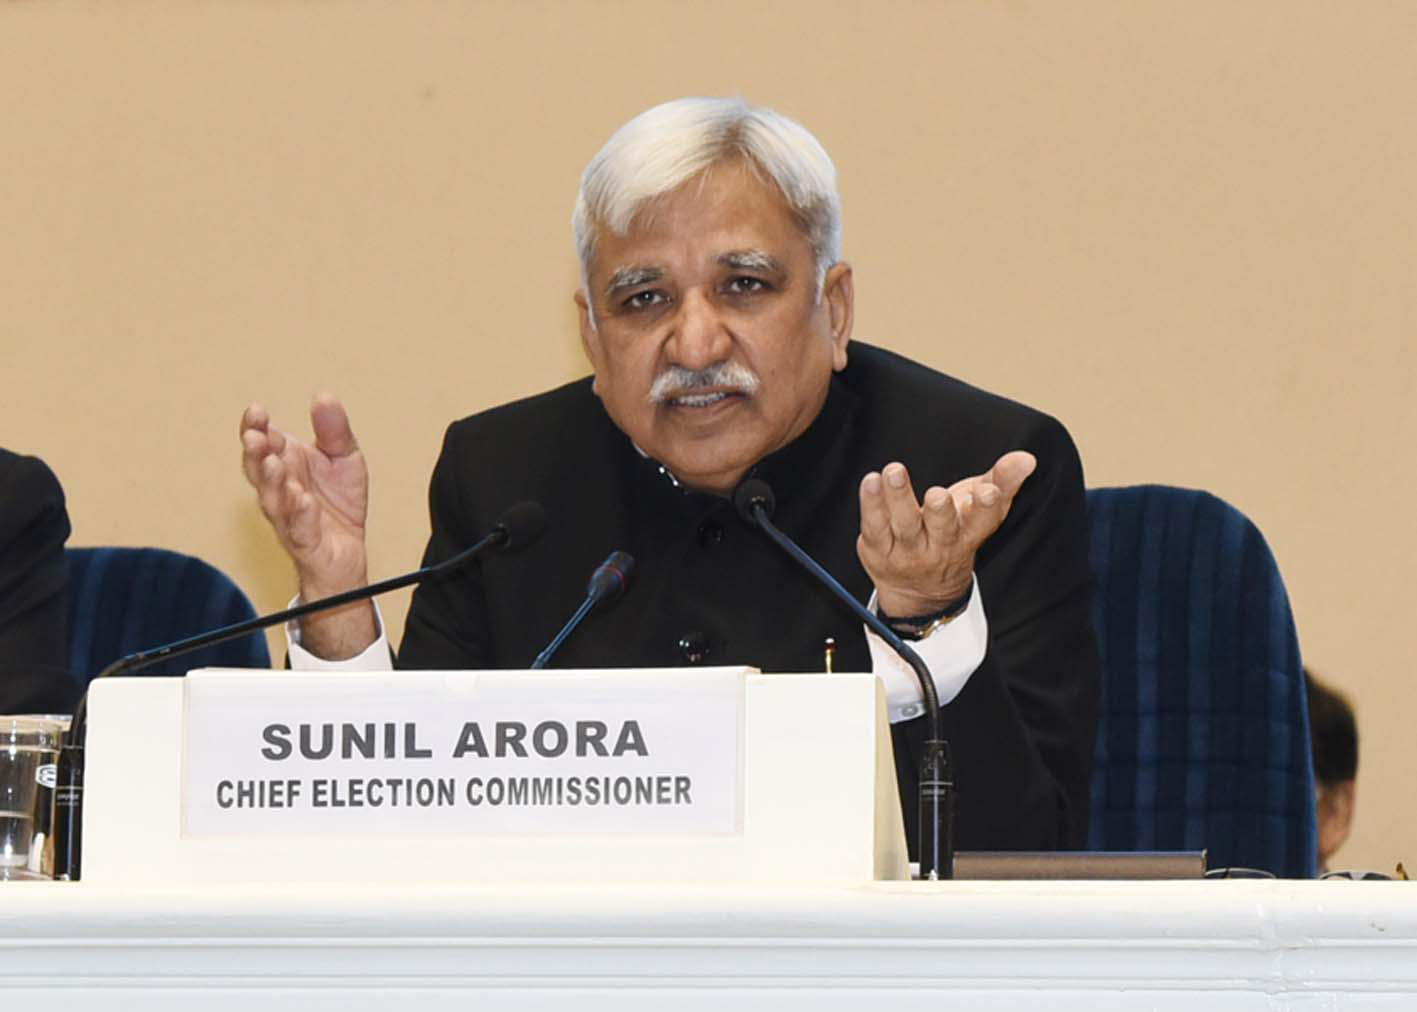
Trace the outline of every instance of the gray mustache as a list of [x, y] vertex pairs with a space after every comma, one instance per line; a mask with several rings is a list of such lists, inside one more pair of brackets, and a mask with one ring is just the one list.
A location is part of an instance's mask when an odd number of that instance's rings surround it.
[[658, 375], [652, 384], [648, 397], [650, 404], [661, 404], [673, 398], [699, 389], [714, 388], [726, 389], [747, 395], [755, 394], [760, 382], [758, 376], [748, 368], [733, 362], [721, 362], [699, 370], [693, 370], [678, 366], [670, 366]]

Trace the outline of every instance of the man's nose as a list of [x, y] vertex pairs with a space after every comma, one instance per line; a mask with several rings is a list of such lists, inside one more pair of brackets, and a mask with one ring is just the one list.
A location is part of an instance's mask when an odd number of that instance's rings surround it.
[[731, 353], [732, 335], [712, 299], [696, 289], [683, 295], [670, 338], [669, 355], [675, 364], [691, 369], [701, 369], [726, 360]]

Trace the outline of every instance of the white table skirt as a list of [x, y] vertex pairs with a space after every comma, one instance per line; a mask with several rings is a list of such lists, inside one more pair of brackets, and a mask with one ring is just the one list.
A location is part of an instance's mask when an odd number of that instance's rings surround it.
[[300, 887], [166, 891], [54, 883], [0, 883], [0, 1007], [11, 1009], [277, 1010], [374, 1009], [733, 1009], [879, 1010], [948, 1009], [1256, 1009], [1417, 1009], [1417, 886], [1406, 883], [1215, 881], [1174, 883], [875, 883], [852, 889], [463, 888], [423, 889]]

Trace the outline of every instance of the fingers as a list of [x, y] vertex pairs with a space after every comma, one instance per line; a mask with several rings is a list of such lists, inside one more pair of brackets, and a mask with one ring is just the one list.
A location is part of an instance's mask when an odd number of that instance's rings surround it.
[[907, 470], [900, 462], [892, 462], [883, 470], [884, 488], [883, 498], [894, 542], [905, 549], [912, 549], [920, 545], [926, 536], [919, 506]]
[[859, 492], [862, 518], [862, 533], [873, 548], [884, 553], [896, 546], [907, 549], [915, 548], [924, 540], [925, 531], [920, 514], [920, 508], [913, 491], [906, 468], [897, 461], [885, 466], [880, 473], [872, 472], [863, 479]]
[[965, 550], [960, 538], [960, 519], [950, 490], [935, 485], [926, 490], [923, 500], [917, 500], [905, 465], [893, 461], [879, 472], [866, 475], [861, 486], [862, 528], [857, 544], [857, 554], [876, 587], [879, 607], [894, 615], [928, 614], [959, 595], [958, 585], [970, 578], [969, 560], [958, 561]]
[[994, 533], [1007, 517], [1014, 498], [1027, 478], [1036, 469], [1036, 457], [1025, 451], [1013, 451], [1002, 456], [987, 473], [956, 482], [950, 489], [960, 515], [960, 523], [966, 539], [977, 546]]
[[258, 461], [256, 478], [251, 481], [257, 492], [259, 503], [263, 513], [278, 528], [278, 532], [284, 529], [283, 519], [287, 513], [286, 504], [289, 493], [287, 469], [283, 460], [276, 454], [266, 454]]
[[898, 462], [892, 462], [879, 473], [872, 472], [863, 479], [860, 490], [862, 533], [869, 547], [885, 553], [897, 547], [909, 551], [924, 549], [930, 545], [953, 542], [961, 530], [961, 509], [949, 490], [936, 486], [929, 488], [922, 500], [917, 500], [906, 467]]
[[332, 460], [347, 456], [358, 451], [358, 443], [352, 431], [347, 414], [343, 406], [333, 394], [323, 393], [316, 395], [312, 402], [310, 411], [313, 430], [315, 434], [317, 448]]
[[1003, 496], [1011, 501], [1025, 480], [1033, 473], [1037, 465], [1034, 455], [1026, 451], [1013, 451], [1002, 456], [984, 477], [988, 482], [997, 487]]
[[[289, 466], [282, 456], [286, 441], [282, 433], [269, 427], [269, 419], [253, 418], [253, 409], [248, 409], [241, 434], [243, 470], [248, 481], [256, 490], [262, 510], [268, 518], [281, 529], [285, 529], [296, 503], [305, 490], [290, 473]], [[246, 425], [249, 419], [259, 424]]]
[[243, 414], [240, 432], [242, 446], [242, 459], [243, 471], [249, 483], [259, 489], [263, 481], [262, 467], [267, 456], [283, 454], [287, 443], [285, 435], [270, 425], [269, 415], [260, 404], [251, 404]]
[[293, 477], [280, 456], [271, 453], [262, 459], [259, 466], [259, 480], [253, 483], [256, 488], [261, 509], [276, 530], [277, 534], [288, 547], [297, 549], [314, 547], [320, 539], [319, 508], [316, 499], [297, 478]]
[[881, 545], [883, 550], [888, 549], [892, 538], [890, 530], [890, 515], [885, 502], [882, 475], [877, 472], [870, 472], [862, 480], [859, 490], [859, 499], [861, 518], [861, 533], [866, 542], [872, 545]]
[[254, 429], [263, 431], [269, 426], [269, 414], [262, 404], [253, 402], [244, 410], [241, 421], [240, 430], [243, 436], [248, 429]]
[[857, 545], [858, 555], [880, 590], [892, 579], [911, 585], [919, 578], [934, 581], [946, 575], [948, 558], [959, 551], [961, 526], [955, 503], [949, 490], [936, 486], [929, 488], [921, 501], [917, 501], [907, 470], [900, 462], [891, 462], [878, 473], [872, 472], [863, 479], [860, 489], [862, 526]]
[[323, 586], [339, 589], [361, 583], [365, 577], [363, 526], [367, 510], [367, 472], [342, 404], [331, 395], [317, 395], [310, 408], [317, 444], [313, 447], [283, 432], [271, 423], [270, 415], [261, 404], [251, 404], [243, 414], [240, 431], [244, 475], [256, 491], [259, 506], [301, 575], [302, 587]]
[[927, 538], [931, 544], [947, 544], [957, 539], [963, 524], [963, 519], [949, 490], [938, 486], [933, 486], [927, 490], [923, 499], [921, 513], [925, 528]]
[[264, 458], [271, 452], [269, 436], [269, 416], [260, 404], [251, 404], [243, 414], [240, 429], [240, 437], [242, 445], [242, 467], [246, 478], [251, 485], [259, 489], [261, 484], [261, 468]]
[[1025, 450], [1004, 454], [987, 473], [962, 480], [947, 489], [937, 486], [927, 489], [925, 496], [917, 500], [905, 465], [894, 461], [878, 472], [867, 474], [860, 487], [861, 531], [868, 545], [878, 551], [889, 551], [896, 546], [913, 549], [939, 543], [948, 544], [962, 536], [977, 546], [1002, 523], [1017, 492], [1036, 467], [1036, 458]]
[[1014, 498], [1025, 481], [1036, 468], [1036, 457], [1025, 451], [1013, 451], [1003, 455], [990, 470], [973, 481], [973, 496], [981, 519], [988, 524], [988, 531], [992, 532], [1007, 514]]
[[309, 549], [314, 547], [321, 541], [320, 512], [315, 497], [297, 481], [292, 479], [285, 482], [283, 500], [286, 511], [284, 516], [288, 541], [296, 549]]
[[1002, 524], [1019, 489], [1036, 467], [1036, 459], [1027, 452], [1017, 451], [1003, 455], [988, 472], [956, 481], [951, 487], [931, 486], [917, 501], [905, 466], [897, 461], [865, 476], [860, 486], [861, 534], [857, 543], [858, 556], [876, 588], [880, 608], [887, 613], [898, 615], [928, 614], [959, 598], [968, 587], [977, 550]]

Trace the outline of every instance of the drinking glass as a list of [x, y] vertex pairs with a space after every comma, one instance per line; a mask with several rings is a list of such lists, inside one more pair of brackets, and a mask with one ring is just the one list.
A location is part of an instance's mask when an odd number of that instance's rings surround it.
[[55, 766], [65, 726], [60, 720], [38, 717], [0, 716], [0, 880], [27, 880], [52, 878], [51, 830]]

